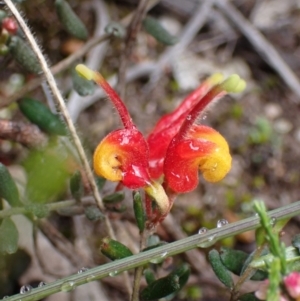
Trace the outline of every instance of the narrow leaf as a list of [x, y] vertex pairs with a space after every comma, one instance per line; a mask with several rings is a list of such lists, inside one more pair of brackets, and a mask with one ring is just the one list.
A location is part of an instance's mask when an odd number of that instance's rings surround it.
[[208, 257], [211, 264], [213, 270], [216, 275], [221, 282], [227, 287], [231, 289], [233, 286], [234, 285], [232, 277], [230, 273], [226, 267], [224, 266], [222, 262], [219, 254], [217, 250], [214, 249], [209, 252], [209, 256]]
[[19, 198], [19, 193], [16, 185], [10, 174], [5, 166], [1, 163], [0, 164], [0, 198], [4, 198], [12, 207], [21, 206], [22, 206], [22, 204]]
[[13, 221], [9, 218], [5, 218], [2, 223], [0, 227], [0, 253], [5, 253], [12, 254], [16, 252], [18, 247], [18, 242], [19, 234], [17, 229]]

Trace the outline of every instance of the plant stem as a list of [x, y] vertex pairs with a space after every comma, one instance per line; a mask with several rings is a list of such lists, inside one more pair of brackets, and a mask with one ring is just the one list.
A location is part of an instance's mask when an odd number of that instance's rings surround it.
[[[139, 301], [139, 297], [140, 283], [143, 273], [144, 267], [143, 265], [135, 269], [134, 280], [133, 290], [132, 295], [131, 301]], [[146, 247], [146, 243], [150, 233], [146, 228], [141, 234], [140, 247], [140, 251], [141, 251]]]
[[[62, 201], [54, 203], [44, 205], [48, 211], [55, 211], [60, 209], [69, 207], [74, 205], [78, 203], [74, 200], [65, 200], [67, 201]], [[14, 215], [23, 214], [29, 213], [26, 207], [14, 207], [16, 208], [11, 208], [3, 210], [0, 211], [0, 219]]]
[[[5, 0], [6, 4], [18, 22], [28, 40], [30, 44], [32, 49], [36, 55], [38, 59], [47, 81], [51, 90], [64, 117], [70, 133], [71, 137], [76, 148], [85, 170], [96, 202], [100, 210], [104, 212], [105, 208], [97, 187], [93, 174], [84, 150], [74, 125], [71, 119], [65, 103], [63, 98], [58, 88], [54, 78], [40, 49], [36, 41], [29, 28], [14, 4], [13, 4], [11, 0]], [[115, 235], [113, 229], [109, 220], [105, 214], [104, 220], [109, 236], [114, 239]]]
[[[255, 229], [260, 227], [260, 221], [258, 217], [254, 216], [231, 224], [226, 225], [221, 228], [216, 228], [208, 231], [204, 234], [199, 234], [159, 247], [122, 259], [99, 266], [80, 274], [75, 274], [71, 276], [63, 278], [39, 288], [36, 288], [25, 294], [18, 294], [4, 300], [9, 301], [36, 301], [58, 292], [64, 291], [69, 284], [72, 284], [71, 289], [91, 281], [95, 281], [108, 276], [111, 273], [116, 271], [121, 272], [129, 270], [145, 264], [150, 261], [158, 257], [163, 253], [167, 252], [170, 257], [198, 247], [210, 243], [213, 236], [215, 242], [224, 238], [233, 236], [240, 233]], [[275, 217], [278, 221], [287, 218], [299, 215], [300, 213], [300, 201], [298, 201], [283, 207], [268, 212], [269, 216]]]

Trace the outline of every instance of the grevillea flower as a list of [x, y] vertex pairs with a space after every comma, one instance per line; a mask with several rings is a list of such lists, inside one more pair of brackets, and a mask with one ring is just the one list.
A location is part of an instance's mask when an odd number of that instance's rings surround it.
[[236, 75], [233, 75], [221, 83], [214, 86], [192, 109], [187, 115], [180, 129], [170, 143], [165, 156], [164, 169], [165, 180], [169, 188], [178, 193], [188, 192], [196, 188], [198, 181], [198, 170], [201, 171], [205, 179], [209, 182], [216, 182], [222, 180], [231, 168], [231, 158], [228, 145], [226, 141], [221, 134], [210, 127], [196, 124], [197, 120], [202, 113], [205, 107], [212, 101], [229, 92], [237, 92], [242, 91], [245, 87], [245, 82]]
[[[161, 118], [157, 123], [154, 128], [148, 136], [147, 140], [149, 147], [149, 169], [151, 177], [156, 179], [163, 175], [163, 169], [164, 161], [168, 147], [172, 139], [178, 132], [190, 111], [202, 98], [213, 86], [221, 82], [223, 78], [223, 74], [215, 74], [202, 83], [197, 89], [188, 95], [178, 107], [173, 112], [166, 115]], [[218, 98], [222, 96], [221, 92]]]
[[105, 178], [111, 181], [120, 182], [125, 186], [132, 189], [144, 188], [146, 193], [154, 199], [158, 206], [160, 212], [163, 214], [169, 210], [169, 200], [164, 190], [160, 184], [151, 180], [148, 170], [149, 152], [147, 143], [143, 136], [134, 125], [126, 107], [117, 94], [105, 80], [100, 73], [91, 70], [83, 65], [79, 65], [75, 68], [79, 74], [89, 80], [93, 80], [102, 87], [113, 103], [119, 114], [124, 127], [124, 129], [119, 129], [112, 132], [105, 137], [99, 144], [94, 152], [93, 161], [94, 170], [96, 174]]
[[[102, 87], [113, 103], [119, 114], [124, 128], [113, 131], [100, 142], [95, 151], [93, 161], [95, 173], [109, 180], [119, 182], [131, 189], [143, 188], [146, 193], [146, 212], [154, 224], [161, 221], [169, 211], [177, 194], [193, 190], [198, 185], [198, 169], [202, 172], [204, 178], [210, 182], [216, 182], [222, 179], [228, 172], [231, 166], [231, 158], [226, 140], [215, 130], [207, 126], [196, 124], [207, 105], [230, 92], [239, 92], [245, 88], [245, 82], [235, 74], [224, 81], [222, 74], [216, 74], [208, 79], [186, 98], [180, 106], [173, 112], [163, 117], [156, 125], [146, 140], [133, 123], [131, 118], [124, 104], [116, 93], [99, 73], [91, 70], [83, 65], [78, 65], [76, 69], [78, 73], [89, 80], [93, 80]], [[165, 178], [162, 185], [157, 181], [163, 174]], [[157, 208], [153, 209], [152, 200], [156, 202]]]

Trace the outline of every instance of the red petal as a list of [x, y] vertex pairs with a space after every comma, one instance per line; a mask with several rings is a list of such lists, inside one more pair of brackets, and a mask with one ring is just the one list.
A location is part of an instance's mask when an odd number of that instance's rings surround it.
[[127, 188], [136, 189], [142, 187], [148, 184], [150, 180], [147, 169], [148, 169], [148, 147], [144, 138], [140, 132], [136, 130], [131, 130], [123, 129], [111, 132], [110, 134], [103, 139], [96, 149], [94, 155], [94, 165], [95, 173], [106, 178], [107, 179], [113, 181], [121, 181]]

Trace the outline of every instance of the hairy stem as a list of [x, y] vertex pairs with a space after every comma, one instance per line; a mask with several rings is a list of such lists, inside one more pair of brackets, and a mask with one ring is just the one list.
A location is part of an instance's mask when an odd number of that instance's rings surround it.
[[[70, 133], [72, 139], [82, 162], [87, 175], [87, 177], [91, 186], [94, 197], [99, 208], [104, 212], [105, 208], [98, 190], [92, 171], [80, 140], [78, 136], [74, 125], [70, 117], [68, 112], [63, 98], [58, 88], [54, 78], [42, 53], [36, 41], [29, 28], [25, 22], [21, 15], [11, 0], [6, 0], [4, 1], [18, 22], [28, 40], [30, 44], [32, 49], [36, 55], [47, 80], [47, 81], [61, 112], [64, 117]], [[105, 215], [105, 224], [109, 235], [113, 238], [115, 238], [115, 235], [109, 219]]]

